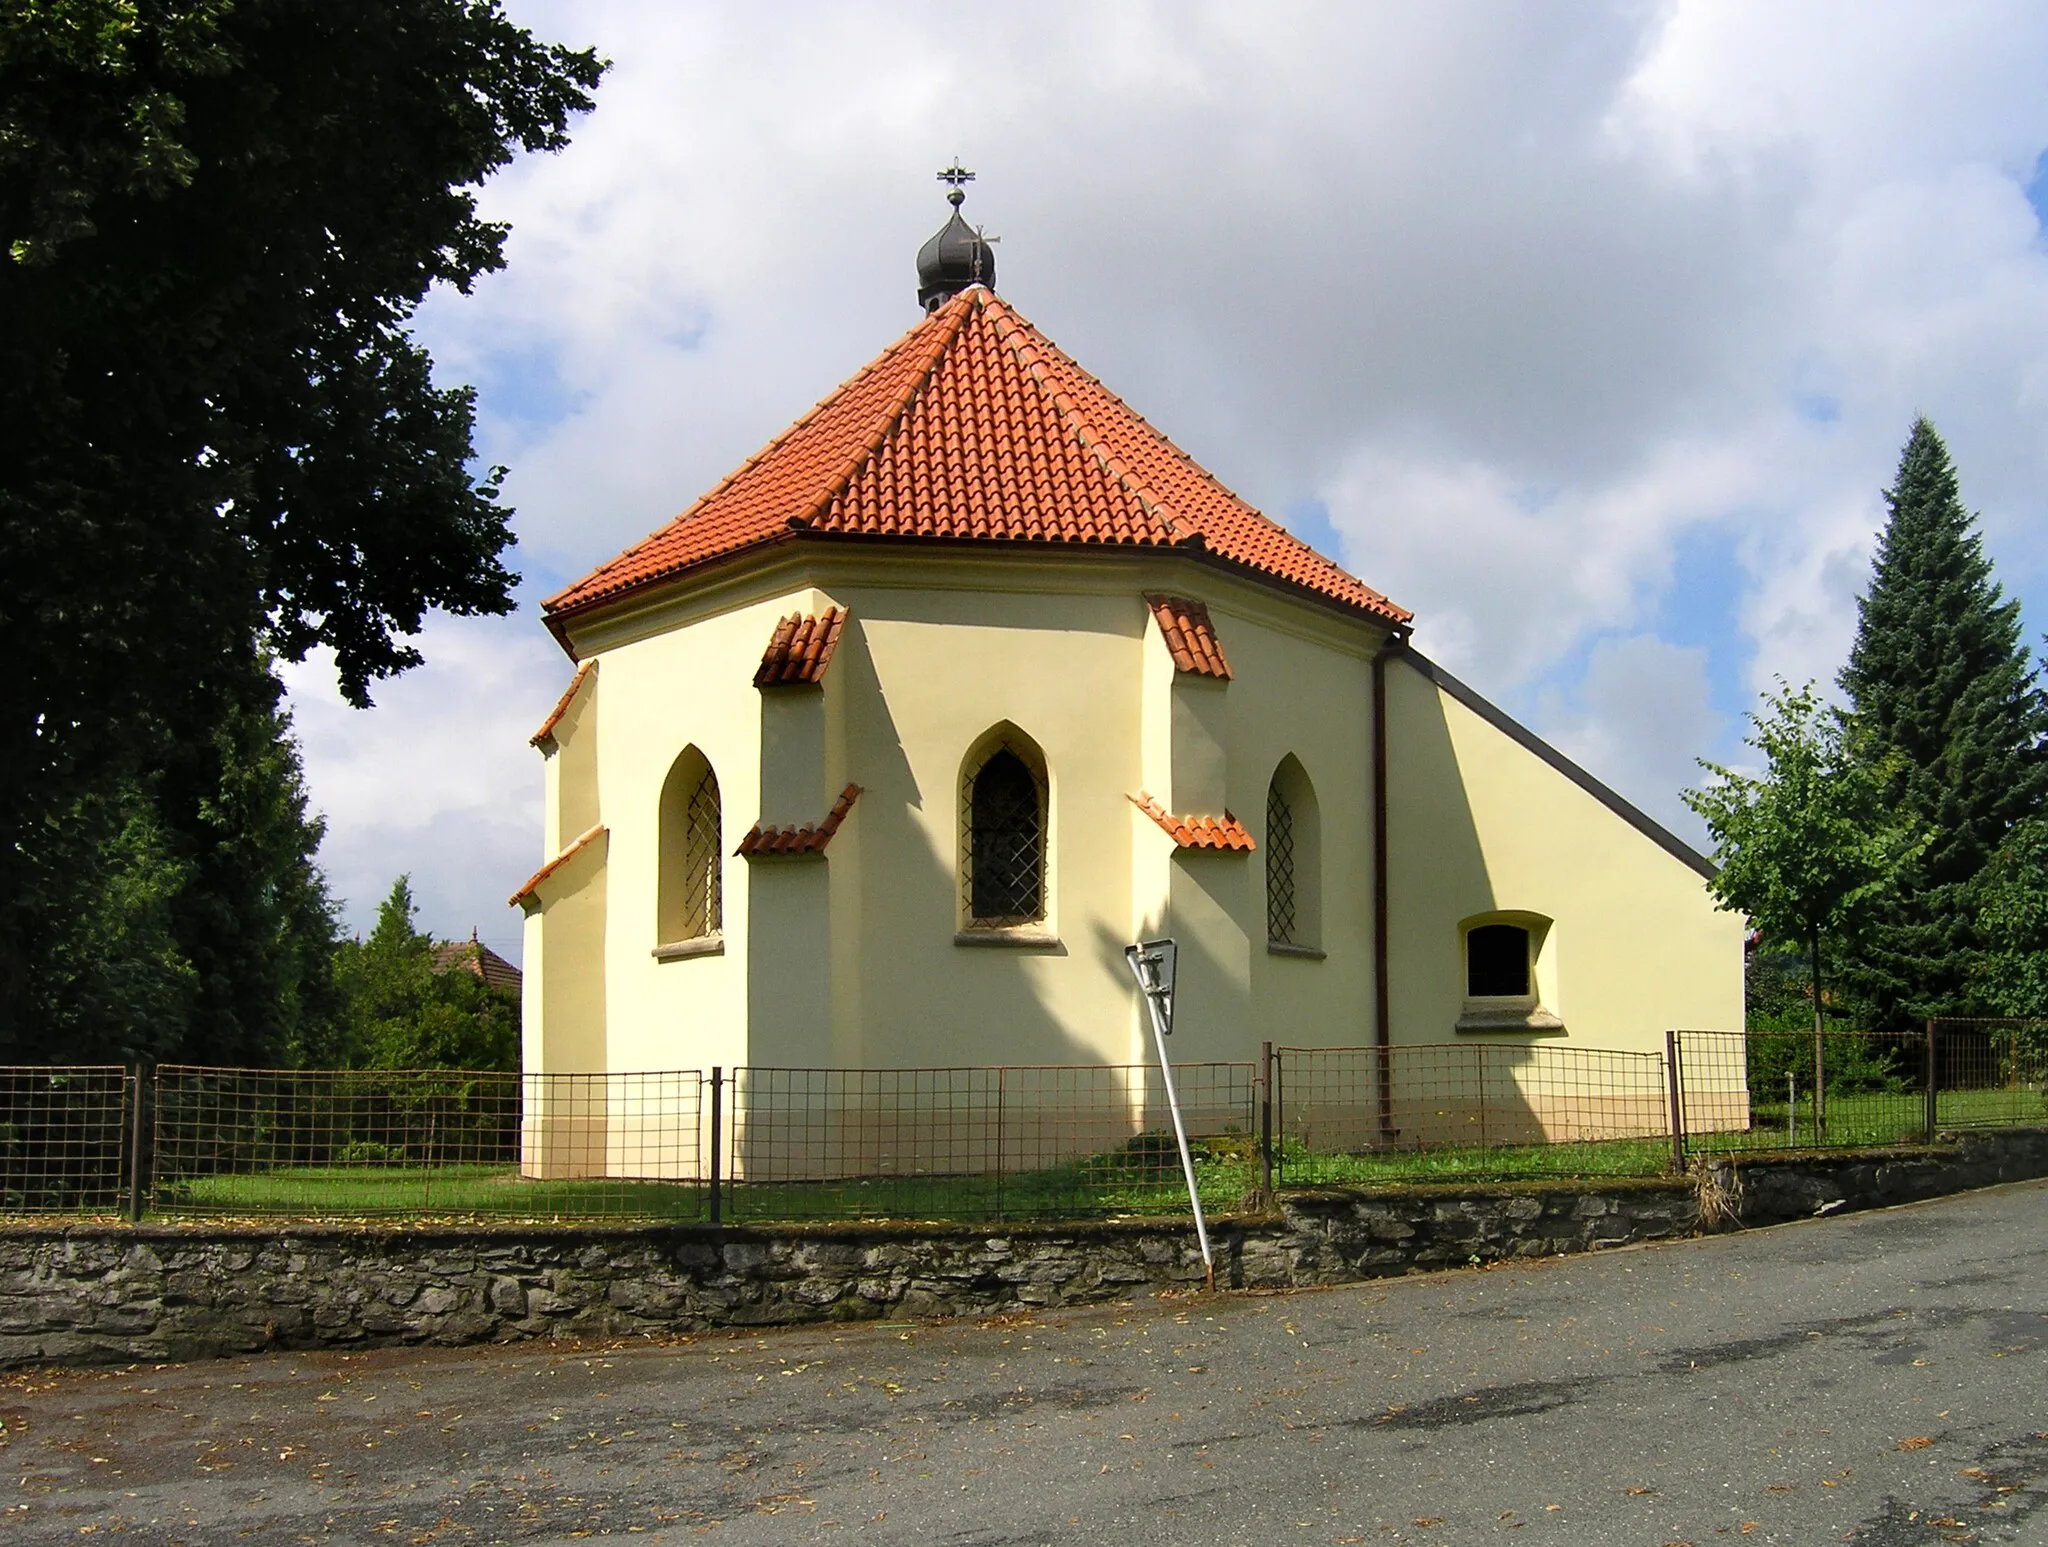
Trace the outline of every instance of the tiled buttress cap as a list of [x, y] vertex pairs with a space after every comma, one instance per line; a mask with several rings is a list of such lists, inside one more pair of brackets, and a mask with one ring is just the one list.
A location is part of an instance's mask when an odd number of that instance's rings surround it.
[[1249, 831], [1226, 809], [1221, 818], [1201, 816], [1175, 816], [1165, 811], [1154, 797], [1146, 791], [1126, 797], [1172, 837], [1177, 846], [1184, 848], [1253, 852], [1258, 847]]

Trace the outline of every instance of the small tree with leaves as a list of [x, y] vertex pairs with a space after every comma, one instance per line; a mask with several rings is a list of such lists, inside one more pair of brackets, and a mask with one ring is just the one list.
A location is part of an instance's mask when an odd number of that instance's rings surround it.
[[1714, 782], [1682, 796], [1706, 822], [1716, 845], [1718, 871], [1711, 888], [1720, 906], [1743, 913], [1768, 937], [1798, 942], [1807, 954], [1813, 991], [1814, 1073], [1812, 1096], [1816, 1134], [1825, 1124], [1825, 953], [1850, 939], [1873, 901], [1887, 894], [1901, 870], [1926, 844], [1916, 827], [1887, 808], [1883, 791], [1894, 770], [1858, 757], [1842, 719], [1817, 699], [1812, 682], [1794, 691], [1780, 679], [1777, 692], [1765, 694], [1766, 712], [1752, 715], [1748, 744], [1764, 755], [1766, 767], [1757, 777], [1701, 760]]
[[2017, 1017], [2048, 1017], [2048, 819], [2033, 817], [2017, 824], [1980, 874], [1976, 886], [1976, 924], [1983, 947], [1976, 964], [1974, 987], [1981, 1000], [2000, 1014]]

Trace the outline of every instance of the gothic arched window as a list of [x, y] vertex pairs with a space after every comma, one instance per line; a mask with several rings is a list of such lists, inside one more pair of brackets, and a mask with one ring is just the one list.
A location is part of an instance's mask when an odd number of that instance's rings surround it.
[[678, 757], [664, 784], [660, 801], [657, 931], [663, 944], [706, 938], [722, 933], [722, 881], [721, 806], [718, 780], [706, 757], [693, 745]]
[[1265, 833], [1268, 944], [1287, 952], [1320, 953], [1320, 837], [1319, 812], [1312, 784], [1298, 759], [1289, 754], [1276, 768], [1268, 788]]
[[1007, 727], [983, 743], [963, 768], [962, 892], [968, 928], [1020, 927], [1045, 919], [1048, 823], [1047, 783], [1042, 753], [1023, 733]]

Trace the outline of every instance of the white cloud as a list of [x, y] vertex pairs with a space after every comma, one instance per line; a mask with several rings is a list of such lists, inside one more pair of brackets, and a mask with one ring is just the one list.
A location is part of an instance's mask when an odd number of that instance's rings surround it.
[[[946, 213], [930, 174], [957, 151], [981, 174], [966, 209], [1001, 236], [999, 287], [1059, 341], [1242, 493], [1273, 512], [1321, 498], [1354, 569], [1420, 613], [1419, 641], [1483, 689], [1610, 761], [1624, 794], [1668, 813], [1676, 775], [1635, 732], [1591, 733], [1622, 659], [1680, 669], [1649, 647], [1688, 598], [1679, 545], [1705, 532], [1733, 549], [1743, 578], [1701, 666], [1707, 681], [1831, 678], [1846, 646], [1886, 483], [1914, 413], [1928, 412], [1948, 438], [2002, 574], [2023, 597], [2048, 596], [2048, 254], [2022, 186], [2048, 139], [2048, 13], [2013, 5], [1766, 5], [1707, 0], [1567, 6], [1148, 3], [987, 8], [870, 2], [740, 8], [650, 0], [513, 5], [543, 36], [596, 44], [618, 64], [568, 152], [520, 162], [485, 190], [486, 213], [513, 222], [509, 272], [429, 307], [421, 327], [447, 378], [479, 382], [487, 456], [508, 462], [530, 589], [542, 595], [661, 523], [914, 322], [912, 254]], [[449, 846], [454, 874], [522, 872], [538, 841], [523, 736], [564, 673], [530, 612], [517, 622], [428, 635], [433, 666], [340, 736], [302, 688], [301, 721], [333, 739], [310, 761], [354, 890], [413, 861], [386, 808], [423, 800], [474, 835]], [[450, 722], [468, 744], [505, 739], [502, 760], [473, 751], [399, 776], [404, 746]], [[473, 691], [479, 670], [526, 706], [502, 728]], [[1719, 687], [1701, 750], [1731, 750], [1739, 728]], [[488, 898], [465, 879], [436, 927], [466, 927]]]
[[541, 768], [527, 738], [547, 713], [570, 672], [558, 649], [528, 621], [435, 619], [420, 639], [428, 664], [374, 689], [377, 707], [363, 712], [347, 706], [334, 694], [331, 662], [320, 657], [284, 671], [314, 803], [329, 823], [322, 860], [349, 929], [366, 933], [398, 874], [408, 873], [424, 924], [439, 936], [465, 938], [473, 927], [499, 952], [518, 959], [520, 921], [504, 900], [541, 861]]
[[1677, 647], [1651, 635], [1600, 638], [1592, 647], [1583, 680], [1573, 701], [1554, 689], [1543, 696], [1553, 744], [1608, 784], [1622, 791], [1651, 792], [1637, 800], [1653, 817], [1699, 848], [1710, 849], [1703, 823], [1679, 800], [1678, 791], [1699, 786], [1707, 779], [1696, 760], [1712, 752], [1721, 734], [1720, 718], [1711, 707], [1703, 650]]

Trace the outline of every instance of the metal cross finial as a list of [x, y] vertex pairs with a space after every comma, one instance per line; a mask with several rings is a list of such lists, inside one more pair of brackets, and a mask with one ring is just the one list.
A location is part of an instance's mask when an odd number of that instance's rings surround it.
[[957, 209], [965, 200], [964, 184], [975, 180], [975, 173], [964, 168], [957, 155], [952, 164], [937, 174], [937, 180], [949, 184], [948, 202]]

